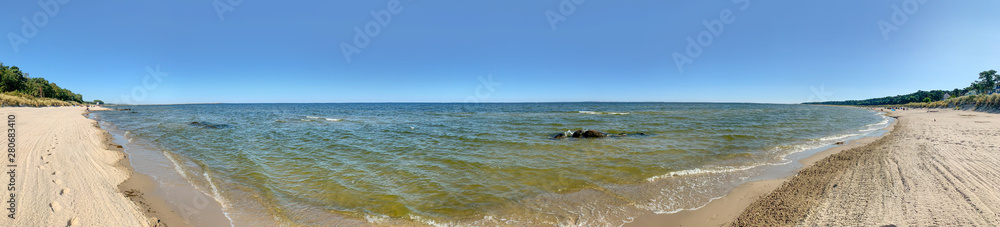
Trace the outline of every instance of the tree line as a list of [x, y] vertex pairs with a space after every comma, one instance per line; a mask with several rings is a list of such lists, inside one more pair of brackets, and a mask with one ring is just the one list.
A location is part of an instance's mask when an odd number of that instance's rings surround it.
[[833, 101], [803, 103], [806, 104], [839, 105], [899, 105], [920, 102], [928, 102], [944, 100], [944, 95], [948, 93], [950, 97], [957, 97], [962, 96], [974, 91], [979, 94], [987, 94], [995, 91], [1000, 83], [1000, 76], [998, 76], [996, 70], [990, 70], [979, 73], [979, 80], [974, 81], [969, 87], [959, 89], [957, 88], [950, 91], [944, 90], [940, 90], [924, 91], [920, 90], [911, 94], [861, 100]]
[[50, 98], [70, 102], [84, 103], [82, 95], [74, 93], [67, 89], [61, 87], [40, 77], [32, 78], [29, 74], [22, 71], [16, 66], [7, 66], [0, 62], [0, 91], [5, 94], [24, 97], [25, 96], [39, 98]]

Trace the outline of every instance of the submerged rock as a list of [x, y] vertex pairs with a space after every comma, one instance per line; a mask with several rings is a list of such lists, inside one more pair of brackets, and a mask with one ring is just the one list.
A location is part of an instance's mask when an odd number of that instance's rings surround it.
[[583, 133], [582, 137], [585, 138], [602, 138], [607, 137], [607, 134], [596, 130], [588, 130], [584, 132]]
[[598, 138], [617, 137], [640, 136], [646, 136], [646, 133], [631, 133], [633, 134], [628, 133], [608, 134], [600, 131], [594, 130], [578, 130], [573, 132], [569, 131], [564, 133], [560, 133], [554, 136], [553, 139], [579, 138]]
[[199, 127], [211, 129], [221, 129], [230, 127], [230, 125], [224, 124], [217, 124], [204, 121], [200, 121], [202, 122], [192, 122], [188, 125]]
[[607, 134], [596, 130], [585, 130], [587, 131], [581, 130], [579, 130], [572, 133], [572, 138], [602, 138], [607, 137]]

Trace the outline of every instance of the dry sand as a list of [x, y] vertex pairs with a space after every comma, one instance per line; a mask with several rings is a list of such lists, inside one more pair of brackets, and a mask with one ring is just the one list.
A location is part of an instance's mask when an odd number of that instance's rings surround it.
[[835, 154], [803, 170], [776, 190], [750, 205], [733, 223], [736, 226], [1000, 226], [1000, 131], [1000, 115], [979, 112], [944, 110], [908, 110], [890, 113], [899, 119], [894, 131], [872, 143]]
[[[5, 107], [0, 109], [0, 115], [15, 115], [16, 143], [16, 191], [16, 219], [0, 218], [0, 226], [162, 226], [169, 222], [171, 227], [185, 225], [173, 211], [156, 209], [158, 202], [141, 197], [141, 189], [156, 186], [150, 181], [142, 182], [143, 178], [123, 184], [133, 176], [124, 153], [111, 143], [107, 133], [95, 126], [97, 122], [84, 118], [85, 107], [21, 108]], [[8, 200], [10, 191], [4, 191], [3, 202]], [[5, 172], [10, 170], [9, 161], [5, 160]], [[5, 202], [3, 208], [8, 208], [10, 204]], [[9, 215], [9, 210], [4, 210], [5, 216]]]

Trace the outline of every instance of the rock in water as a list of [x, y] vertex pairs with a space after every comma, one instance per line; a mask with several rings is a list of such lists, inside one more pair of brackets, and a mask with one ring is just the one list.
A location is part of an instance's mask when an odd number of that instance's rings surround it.
[[578, 130], [574, 132], [573, 131], [572, 138], [582, 138], [584, 133], [584, 131], [582, 130]]
[[205, 128], [212, 129], [221, 129], [230, 127], [229, 125], [225, 124], [216, 124], [208, 122], [203, 121], [201, 122], [191, 122], [189, 125]]
[[566, 134], [562, 133], [560, 133], [553, 138], [554, 139], [565, 139], [567, 138]]
[[625, 137], [629, 135], [626, 133], [621, 133], [619, 134], [609, 134], [606, 136], [611, 137]]
[[593, 130], [589, 130], [582, 133], [582, 135], [583, 138], [602, 138], [607, 137], [607, 134], [604, 133], [599, 131]]

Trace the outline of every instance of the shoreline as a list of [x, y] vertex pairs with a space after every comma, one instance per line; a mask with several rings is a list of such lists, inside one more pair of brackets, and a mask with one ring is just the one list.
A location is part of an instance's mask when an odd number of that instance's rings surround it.
[[[117, 162], [118, 167], [127, 170], [129, 177], [124, 181], [117, 185], [118, 191], [139, 207], [142, 212], [149, 220], [149, 226], [155, 227], [157, 226], [186, 227], [191, 225], [185, 221], [175, 210], [170, 208], [166, 200], [161, 196], [154, 194], [146, 194], [146, 192], [156, 191], [159, 186], [150, 176], [136, 172], [128, 156], [122, 146], [114, 142], [112, 136], [101, 128], [95, 120], [94, 127], [102, 130], [102, 136], [107, 146], [107, 150], [117, 151], [124, 157]], [[85, 116], [91, 113], [84, 113]]]
[[[147, 147], [149, 144], [136, 144], [128, 135], [109, 122], [87, 118], [94, 121], [94, 126], [102, 131], [110, 148], [121, 152], [126, 156], [120, 162], [122, 166], [130, 171], [130, 178], [118, 185], [119, 190], [144, 211], [148, 216], [169, 226], [234, 226], [233, 220], [231, 220], [217, 201], [182, 178], [180, 183], [175, 179], [180, 177], [173, 168], [155, 169], [156, 166], [169, 161], [163, 154], [157, 153], [155, 148]], [[142, 163], [141, 169], [131, 163]]]
[[995, 182], [1000, 182], [1000, 170], [994, 168], [1000, 164], [1000, 135], [996, 129], [1000, 127], [1000, 114], [959, 110], [925, 109], [910, 109], [891, 113], [898, 119], [894, 132], [868, 145], [842, 152], [821, 160], [811, 167], [801, 170], [798, 175], [785, 183], [775, 191], [763, 197], [744, 210], [734, 222], [736, 226], [823, 226], [834, 225], [857, 226], [1000, 226], [1000, 192], [996, 191]]
[[2, 218], [0, 226], [135, 226], [170, 227], [200, 226], [185, 219], [183, 214], [195, 212], [195, 218], [200, 218], [204, 210], [185, 210], [173, 205], [176, 198], [161, 195], [162, 186], [156, 177], [138, 172], [132, 164], [134, 155], [126, 151], [128, 144], [120, 144], [112, 133], [102, 128], [99, 121], [88, 118], [93, 112], [109, 110], [105, 108], [92, 107], [89, 112], [83, 107], [0, 107], [2, 114], [16, 116], [16, 157], [13, 164], [7, 166], [16, 169], [16, 190], [3, 194], [16, 193], [14, 218]]
[[[648, 212], [637, 217], [632, 221], [621, 226], [640, 227], [665, 226], [730, 226], [736, 219], [746, 209], [761, 198], [771, 193], [796, 176], [797, 172], [814, 166], [817, 162], [844, 151], [865, 146], [872, 143], [893, 133], [898, 122], [897, 119], [881, 130], [886, 130], [887, 132], [877, 136], [867, 136], [848, 141], [844, 144], [838, 144], [796, 161], [803, 166], [792, 172], [792, 175], [774, 179], [753, 180], [743, 183], [732, 189], [724, 196], [712, 200], [704, 206], [690, 210], [683, 210], [675, 213], [659, 214]], [[896, 117], [887, 112], [886, 117]]]

